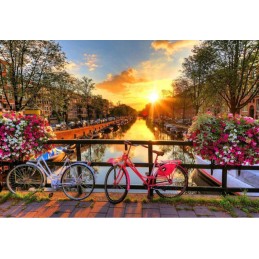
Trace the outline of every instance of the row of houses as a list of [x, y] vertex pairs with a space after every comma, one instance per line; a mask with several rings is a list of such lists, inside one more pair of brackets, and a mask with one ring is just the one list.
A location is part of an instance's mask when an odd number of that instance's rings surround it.
[[[76, 121], [86, 119], [90, 119], [88, 118], [89, 114], [92, 118], [100, 117], [100, 114], [95, 114], [95, 109], [90, 110], [85, 107], [86, 106], [81, 95], [71, 91], [68, 91], [64, 94], [67, 94], [67, 98], [63, 95], [62, 99], [67, 99], [66, 102], [61, 105], [59, 104], [61, 97], [57, 94], [55, 103], [54, 90], [46, 87], [42, 87], [33, 101], [32, 105], [40, 110], [42, 116], [50, 120], [50, 119], [55, 120], [58, 116], [58, 120], [72, 121]], [[0, 110], [4, 111], [15, 110], [15, 102], [13, 92], [6, 80], [4, 84], [2, 83], [5, 81], [0, 82]], [[5, 78], [7, 73], [6, 71], [7, 63], [0, 59], [0, 70], [2, 74], [2, 78]], [[94, 102], [93, 98], [89, 98], [88, 104], [91, 106], [91, 102]], [[23, 103], [26, 103], [27, 99], [26, 94], [23, 99]], [[112, 103], [108, 103], [110, 108], [113, 106]], [[104, 112], [108, 113], [108, 109], [105, 109]], [[102, 116], [108, 116], [108, 114], [102, 114]]]

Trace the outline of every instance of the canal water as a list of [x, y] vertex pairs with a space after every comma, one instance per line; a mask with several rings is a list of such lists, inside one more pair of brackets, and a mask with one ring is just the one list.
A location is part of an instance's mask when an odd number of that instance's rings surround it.
[[[174, 140], [171, 136], [161, 131], [157, 128], [149, 128], [147, 125], [146, 120], [138, 118], [136, 120], [126, 125], [121, 126], [116, 132], [112, 132], [103, 136], [104, 139], [137, 140]], [[117, 145], [111, 144], [107, 145], [101, 144], [96, 144], [94, 145], [82, 147], [82, 161], [102, 162], [106, 162], [109, 158], [113, 158], [120, 157], [124, 151], [124, 145]], [[153, 146], [153, 150], [160, 150], [165, 153], [163, 157], [160, 157], [160, 160], [175, 159], [179, 159], [186, 163], [194, 163], [191, 153], [184, 151], [182, 147], [177, 146], [163, 145], [156, 145], [158, 146]], [[148, 150], [140, 145], [136, 147], [132, 147], [130, 154], [133, 163], [141, 162], [148, 163]], [[96, 174], [96, 184], [103, 184], [106, 173], [109, 167], [98, 167], [94, 167]], [[136, 185], [142, 184], [138, 177], [129, 169], [130, 174], [131, 178], [131, 184]], [[189, 172], [189, 185], [196, 185], [196, 183], [192, 180], [198, 176], [193, 177], [194, 172]], [[142, 168], [138, 167], [139, 171], [143, 174], [149, 170], [146, 168]]]

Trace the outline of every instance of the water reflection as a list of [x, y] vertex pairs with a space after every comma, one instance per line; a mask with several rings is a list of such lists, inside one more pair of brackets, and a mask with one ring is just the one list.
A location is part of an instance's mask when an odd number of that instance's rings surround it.
[[[112, 132], [104, 135], [104, 139], [113, 139], [136, 140], [169, 140], [173, 138], [169, 135], [159, 130], [153, 130], [147, 126], [146, 121], [142, 119], [135, 119], [137, 120], [132, 122], [119, 128], [116, 132]], [[82, 148], [82, 160], [86, 161], [99, 162], [106, 162], [109, 158], [113, 157], [117, 157], [121, 156], [125, 148], [123, 144], [119, 145], [115, 145], [111, 144], [107, 145], [103, 144], [95, 144], [97, 145], [86, 146]], [[162, 160], [173, 159], [179, 159], [186, 163], [192, 163], [193, 159], [191, 155], [183, 149], [184, 148], [179, 146], [163, 145], [154, 145], [153, 148], [155, 150], [159, 150], [164, 151], [165, 155], [161, 158]], [[132, 147], [130, 154], [133, 163], [143, 162], [146, 163], [148, 162], [148, 150], [140, 145], [136, 147]], [[97, 173], [97, 177], [96, 184], [103, 184], [105, 175], [109, 167], [95, 167]], [[135, 174], [131, 174], [131, 183], [134, 184], [142, 184], [142, 183]], [[141, 173], [147, 172], [148, 168], [138, 168]], [[155, 158], [153, 155], [153, 159]]]

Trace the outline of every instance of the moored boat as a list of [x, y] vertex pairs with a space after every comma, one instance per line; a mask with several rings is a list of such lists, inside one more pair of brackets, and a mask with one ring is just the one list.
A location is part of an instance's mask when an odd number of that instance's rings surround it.
[[[259, 170], [241, 170], [239, 173], [238, 170], [228, 170], [227, 177], [227, 185], [228, 187], [239, 188], [259, 188]], [[222, 170], [220, 169], [214, 169], [213, 172], [209, 169], [198, 169], [200, 173], [201, 173], [217, 185], [222, 185]], [[212, 163], [210, 161], [202, 159], [199, 155], [195, 155], [195, 160], [196, 164], [200, 164], [209, 165]], [[259, 196], [259, 193], [249, 192], [248, 191], [247, 196]], [[238, 192], [234, 194], [240, 195], [243, 193]], [[257, 165], [254, 166], [258, 166], [258, 163]]]

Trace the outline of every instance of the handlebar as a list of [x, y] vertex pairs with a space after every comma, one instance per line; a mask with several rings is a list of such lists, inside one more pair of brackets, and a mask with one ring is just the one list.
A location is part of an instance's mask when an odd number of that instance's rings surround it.
[[[126, 151], [128, 150], [127, 145], [134, 146], [141, 146], [147, 148], [149, 148], [148, 145], [138, 144], [133, 144], [129, 141], [124, 141], [125, 147], [125, 151]], [[164, 152], [162, 151], [152, 150], [153, 153], [157, 154], [157, 156], [163, 156], [164, 154]]]

